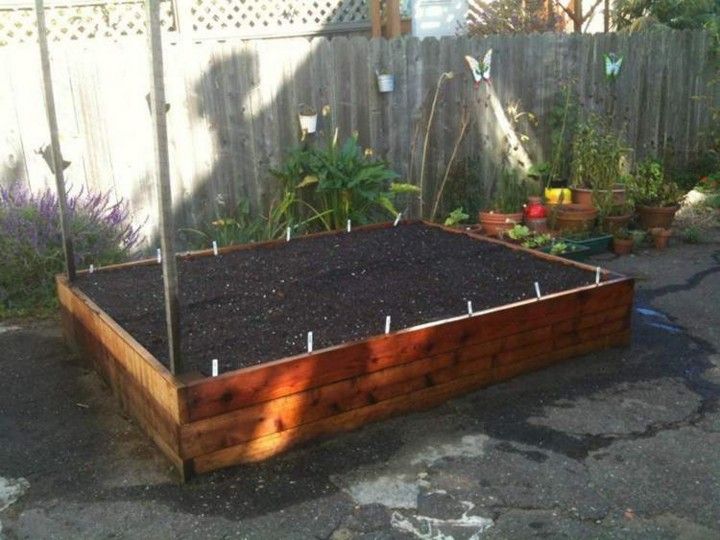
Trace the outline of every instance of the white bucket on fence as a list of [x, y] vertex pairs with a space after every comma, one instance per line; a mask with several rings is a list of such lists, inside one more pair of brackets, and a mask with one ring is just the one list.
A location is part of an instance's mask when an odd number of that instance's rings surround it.
[[317, 114], [311, 115], [306, 115], [300, 114], [299, 118], [301, 130], [309, 134], [312, 134], [316, 132], [317, 124]]
[[377, 76], [379, 91], [382, 93], [388, 93], [394, 91], [394, 75], [390, 74], [380, 74]]

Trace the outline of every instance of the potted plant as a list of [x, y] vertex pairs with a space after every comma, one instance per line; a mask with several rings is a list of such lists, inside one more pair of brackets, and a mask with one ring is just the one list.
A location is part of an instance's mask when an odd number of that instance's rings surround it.
[[376, 73], [378, 84], [378, 88], [380, 93], [389, 93], [394, 91], [394, 75], [387, 72], [378, 72]]
[[511, 229], [514, 225], [522, 223], [523, 216], [522, 207], [528, 195], [529, 187], [528, 183], [520, 179], [517, 172], [513, 171], [503, 170], [500, 183], [489, 209], [479, 212], [479, 221], [485, 234], [492, 236], [502, 236], [503, 232]]
[[622, 205], [613, 205], [605, 212], [601, 210], [600, 213], [603, 230], [609, 234], [613, 234], [617, 231], [624, 229], [626, 229], [633, 216], [632, 208], [627, 204]]
[[682, 194], [676, 184], [666, 178], [662, 163], [656, 160], [648, 159], [638, 165], [634, 174], [629, 178], [627, 186], [629, 197], [634, 203], [637, 211], [641, 227], [647, 230], [659, 227], [667, 230], [671, 227], [675, 214], [679, 208], [678, 204], [682, 198]]
[[605, 197], [615, 205], [625, 205], [625, 187], [620, 183], [622, 161], [626, 151], [619, 138], [605, 125], [596, 117], [592, 117], [587, 121], [579, 126], [573, 143], [573, 157], [571, 169], [573, 183], [571, 187], [572, 203], [585, 206], [598, 206], [600, 197]]
[[667, 248], [672, 231], [668, 228], [659, 227], [655, 227], [650, 230], [656, 249], [662, 250]]
[[626, 229], [620, 228], [615, 231], [613, 235], [613, 252], [617, 255], [627, 255], [632, 253], [634, 242], [632, 234]]
[[316, 132], [317, 128], [317, 110], [307, 104], [301, 104], [299, 108], [299, 119], [301, 131], [308, 134], [312, 134]]
[[598, 210], [592, 206], [588, 206], [572, 203], [574, 204], [560, 205], [556, 206], [553, 210], [552, 222], [555, 229], [561, 232], [585, 232], [591, 230], [593, 227], [598, 215]]

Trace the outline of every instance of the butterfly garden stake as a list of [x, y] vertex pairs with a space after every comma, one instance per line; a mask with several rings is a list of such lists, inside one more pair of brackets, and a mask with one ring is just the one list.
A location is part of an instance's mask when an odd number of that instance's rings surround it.
[[605, 73], [608, 80], [612, 81], [616, 80], [619, 75], [620, 71], [623, 61], [623, 57], [619, 56], [614, 53], [609, 53], [604, 55], [605, 65]]
[[485, 54], [481, 62], [477, 59], [471, 56], [467, 55], [464, 57], [472, 73], [475, 83], [475, 87], [478, 88], [481, 82], [490, 83], [491, 78], [490, 78], [492, 54], [492, 49], [489, 49]]

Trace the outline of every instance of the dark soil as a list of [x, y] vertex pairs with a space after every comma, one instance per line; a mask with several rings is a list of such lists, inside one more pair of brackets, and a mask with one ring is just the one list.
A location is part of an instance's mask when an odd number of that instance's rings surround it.
[[[466, 313], [469, 299], [475, 311], [534, 297], [534, 281], [539, 282], [543, 295], [593, 283], [594, 273], [551, 262], [501, 246], [419, 224], [405, 224], [397, 227], [293, 240], [273, 248], [260, 248], [178, 262], [181, 300], [182, 347], [186, 371], [197, 370], [207, 374], [214, 358], [219, 359], [221, 372], [306, 352], [307, 331], [313, 331], [315, 350], [384, 333], [385, 315], [391, 315], [393, 331]], [[164, 364], [167, 360], [161, 266], [150, 265], [79, 275], [78, 286]]]

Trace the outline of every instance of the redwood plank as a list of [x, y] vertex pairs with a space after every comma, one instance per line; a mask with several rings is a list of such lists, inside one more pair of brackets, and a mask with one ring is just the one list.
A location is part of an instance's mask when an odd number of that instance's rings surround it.
[[632, 303], [633, 280], [621, 279], [615, 281], [549, 296], [483, 312], [472, 317], [460, 317], [447, 321], [414, 328], [352, 344], [334, 347], [308, 355], [296, 356], [226, 373], [218, 377], [192, 382], [180, 389], [181, 399], [187, 405], [188, 421], [194, 421], [330, 383], [467, 346], [536, 329], [539, 324], [545, 325], [573, 319], [579, 315], [594, 313]]

